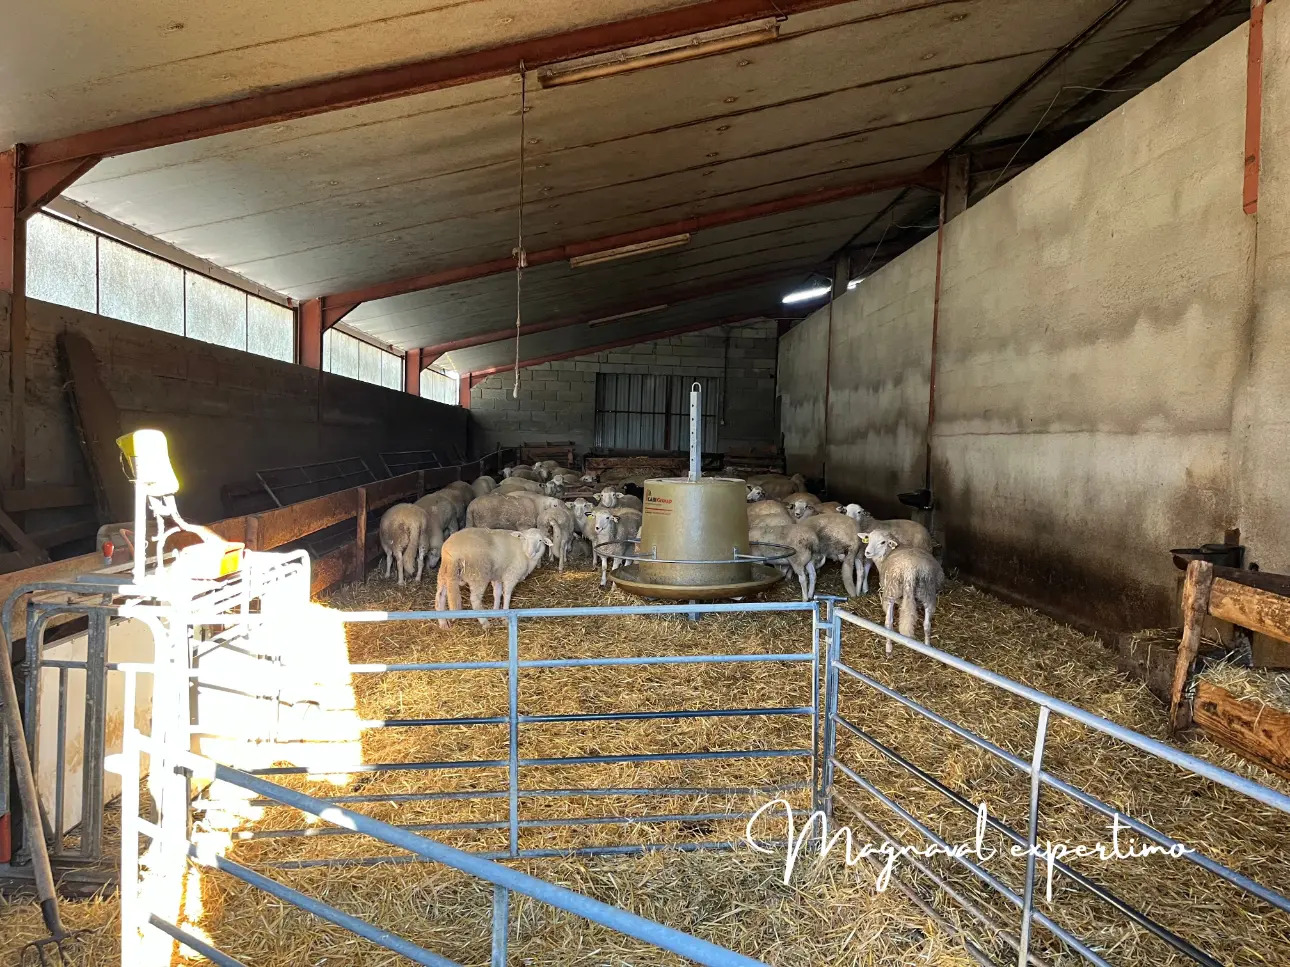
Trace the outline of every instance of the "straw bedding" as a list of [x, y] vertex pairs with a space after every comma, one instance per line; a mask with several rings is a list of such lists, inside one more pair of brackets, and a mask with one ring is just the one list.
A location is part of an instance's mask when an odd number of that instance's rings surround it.
[[1259, 703], [1277, 710], [1290, 713], [1290, 672], [1276, 672], [1244, 667], [1228, 663], [1216, 663], [1208, 667], [1198, 677], [1224, 689], [1239, 699]]
[[[896, 888], [876, 893], [870, 868], [847, 870], [836, 852], [821, 863], [802, 862], [789, 887], [779, 882], [784, 859], [741, 848], [733, 852], [659, 851], [642, 856], [529, 860], [517, 867], [774, 964], [925, 964], [954, 967], [973, 963], [947, 926], [972, 923], [918, 874], [900, 868], [939, 921], [920, 911]], [[1286, 822], [1241, 798], [1055, 717], [1045, 767], [1235, 868], [1275, 887], [1290, 881]], [[487, 963], [490, 896], [481, 884], [423, 863], [361, 868], [270, 869], [261, 865], [281, 860], [382, 855], [390, 851], [352, 836], [236, 840], [230, 856], [465, 964]], [[1118, 675], [1098, 642], [953, 582], [942, 596], [934, 630], [942, 647], [1146, 734], [1163, 738], [1164, 713], [1145, 688]], [[521, 708], [525, 713], [809, 705], [806, 666], [758, 664], [526, 671], [522, 677]], [[1241, 966], [1290, 963], [1290, 926], [1283, 915], [1246, 900], [1185, 861], [1155, 858], [1128, 862], [1067, 861], [1192, 941]], [[804, 614], [678, 618], [555, 619], [521, 624], [522, 658], [808, 650], [810, 625]], [[218, 946], [255, 965], [386, 965], [405, 961], [216, 874], [202, 874], [200, 925]], [[1018, 830], [1026, 830], [1028, 778], [857, 683], [846, 682], [839, 702], [843, 714]], [[556, 756], [810, 746], [809, 722], [802, 717], [525, 726], [521, 754]], [[871, 636], [850, 627], [844, 633], [845, 660], [1025, 758], [1032, 752], [1036, 712], [1025, 704], [897, 648], [891, 659]], [[507, 707], [504, 673], [476, 672], [355, 676], [357, 713], [363, 719], [497, 715]], [[761, 759], [525, 769], [526, 788], [773, 785], [807, 778], [806, 759]], [[512, 964], [671, 964], [679, 961], [521, 898], [512, 899]], [[505, 629], [469, 621], [441, 632], [435, 624], [350, 625], [347, 648], [353, 662], [492, 660], [506, 657]], [[1058, 876], [1052, 906], [1040, 906], [1118, 965], [1182, 963], [1155, 938], [1108, 915], [1108, 908]], [[364, 762], [505, 758], [505, 727], [364, 729], [360, 750]], [[841, 736], [839, 756], [953, 843], [971, 843], [974, 818], [893, 767], [858, 739]], [[691, 843], [739, 840], [742, 820], [527, 829], [524, 847], [562, 849], [605, 843]], [[766, 797], [730, 795], [704, 800], [652, 797], [524, 799], [525, 819], [754, 809]], [[285, 776], [282, 784], [325, 795], [504, 788], [504, 771], [441, 770], [356, 774], [343, 786]], [[516, 606], [623, 604], [636, 600], [598, 587], [590, 573], [541, 570], [515, 592]], [[364, 803], [355, 808], [398, 825], [506, 819], [504, 800]], [[433, 582], [402, 588], [374, 580], [333, 594], [329, 606], [350, 611], [432, 608]], [[1040, 838], [1089, 844], [1110, 838], [1103, 818], [1046, 790]], [[88, 965], [117, 964], [114, 900], [67, 905], [68, 921], [102, 926], [85, 952]], [[914, 842], [908, 826], [840, 775], [837, 821], [851, 822], [846, 803], [857, 803], [892, 834]], [[0, 964], [21, 940], [40, 935], [38, 914], [29, 906], [0, 907]], [[1020, 916], [940, 858], [930, 863], [1011, 930]], [[506, 830], [430, 833], [461, 848], [503, 849]], [[1277, 781], [1202, 739], [1186, 750], [1266, 782]], [[268, 808], [233, 835], [306, 825], [287, 809]], [[987, 866], [1015, 888], [1023, 881], [1024, 866], [1002, 850]], [[1037, 928], [1034, 949], [1049, 964], [1073, 963]], [[981, 941], [998, 962], [1016, 961], [1006, 945]], [[879, 617], [876, 595], [850, 605], [865, 616]], [[838, 572], [831, 568], [820, 590], [838, 592]], [[855, 821], [857, 842], [876, 839]], [[767, 821], [764, 837], [783, 833]]]

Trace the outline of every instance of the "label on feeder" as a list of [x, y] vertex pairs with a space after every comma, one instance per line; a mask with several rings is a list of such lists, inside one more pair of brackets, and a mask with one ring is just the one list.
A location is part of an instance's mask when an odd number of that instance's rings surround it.
[[669, 498], [647, 495], [645, 501], [645, 512], [660, 515], [670, 515], [672, 512], [672, 506], [673, 500]]

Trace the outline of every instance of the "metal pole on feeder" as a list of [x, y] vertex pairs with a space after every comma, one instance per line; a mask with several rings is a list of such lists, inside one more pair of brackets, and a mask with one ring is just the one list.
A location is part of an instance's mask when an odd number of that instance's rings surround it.
[[696, 483], [701, 479], [702, 455], [702, 388], [700, 382], [696, 381], [692, 384], [690, 395], [690, 459], [689, 480]]

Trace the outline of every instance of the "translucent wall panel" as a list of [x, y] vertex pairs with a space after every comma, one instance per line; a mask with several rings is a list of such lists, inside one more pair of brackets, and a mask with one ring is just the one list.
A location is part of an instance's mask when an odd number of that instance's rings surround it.
[[192, 273], [187, 273], [187, 336], [229, 348], [245, 350], [247, 346], [247, 295], [240, 290]]
[[433, 369], [427, 369], [422, 371], [421, 380], [421, 397], [452, 405], [459, 405], [458, 386], [458, 380]]
[[247, 351], [286, 362], [294, 362], [294, 317], [290, 309], [250, 295], [247, 306]]
[[108, 238], [101, 238], [99, 254], [99, 274], [100, 314], [177, 335], [184, 335], [184, 271], [179, 267]]
[[359, 343], [359, 378], [364, 381], [378, 385], [382, 385], [382, 357], [386, 355], [381, 349], [364, 342]]
[[402, 390], [405, 364], [404, 358], [390, 353], [383, 353], [382, 368], [382, 385], [388, 388], [396, 390]]
[[329, 359], [330, 366], [329, 371], [336, 374], [353, 378], [359, 378], [359, 350], [361, 343], [353, 337], [339, 331], [328, 331], [331, 337]]
[[27, 222], [27, 258], [26, 281], [27, 295], [32, 298], [90, 312], [97, 312], [96, 279], [96, 234], [59, 219], [38, 213]]

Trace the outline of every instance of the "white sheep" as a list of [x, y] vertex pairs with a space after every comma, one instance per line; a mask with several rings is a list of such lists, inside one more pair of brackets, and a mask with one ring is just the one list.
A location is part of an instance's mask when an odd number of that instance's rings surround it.
[[795, 474], [791, 477], [787, 477], [781, 474], [760, 474], [746, 477], [746, 484], [760, 486], [767, 497], [773, 499], [782, 499], [797, 492], [805, 491], [805, 480], [801, 474]]
[[541, 476], [535, 468], [524, 465], [517, 465], [503, 470], [504, 476], [508, 479], [525, 479], [537, 482], [541, 482]]
[[[443, 559], [438, 574], [435, 610], [461, 610], [460, 586], [464, 582], [469, 585], [471, 610], [481, 610], [486, 589], [491, 585], [493, 592], [493, 609], [509, 608], [514, 587], [532, 573], [552, 541], [535, 528], [513, 531], [468, 528], [453, 535], [443, 544]], [[448, 621], [440, 618], [440, 627], [447, 628]], [[481, 625], [487, 627], [487, 618], [480, 618]]]
[[795, 521], [785, 506], [776, 501], [759, 501], [746, 505], [746, 512], [750, 525], [756, 523], [789, 525]]
[[845, 506], [837, 501], [829, 501], [820, 503], [816, 510], [817, 514], [836, 513], [845, 513]]
[[793, 551], [791, 558], [774, 563], [786, 576], [790, 569], [799, 581], [803, 601], [809, 601], [814, 594], [817, 574], [816, 561], [819, 551], [819, 539], [812, 530], [789, 519], [788, 523], [760, 521], [750, 524], [749, 537], [751, 542], [784, 545]]
[[863, 545], [857, 523], [846, 515], [833, 513], [814, 515], [803, 520], [799, 523], [816, 534], [819, 544], [816, 560], [817, 569], [827, 561], [836, 561], [840, 563], [844, 587], [848, 596], [857, 595], [856, 574], [856, 561]]
[[[593, 558], [599, 557], [601, 565], [601, 587], [606, 585], [609, 558], [613, 559], [612, 570], [617, 570], [623, 562], [621, 554], [633, 554], [633, 545], [621, 543], [638, 540], [642, 518], [641, 512], [630, 508], [611, 509], [600, 508], [591, 514]], [[611, 543], [620, 545], [613, 549], [602, 549], [601, 545]], [[621, 553], [615, 555], [614, 549]]]
[[644, 508], [640, 498], [617, 490], [612, 486], [606, 486], [598, 493], [599, 505], [606, 508], [626, 508], [640, 511]]
[[761, 486], [752, 484], [746, 484], [746, 499], [748, 503], [753, 503], [762, 502], [767, 499], [764, 491]]
[[475, 479], [471, 484], [475, 497], [485, 496], [495, 490], [498, 485], [497, 481], [492, 476], [484, 475]]
[[542, 482], [516, 476], [512, 476], [501, 482], [495, 492], [503, 494], [521, 492], [542, 493]]
[[[867, 542], [869, 533], [880, 528], [886, 529], [900, 542], [901, 546], [918, 548], [930, 552], [934, 546], [931, 535], [923, 525], [907, 519], [876, 520], [865, 512], [858, 519], [848, 511], [847, 515], [857, 522], [862, 542]], [[856, 582], [860, 593], [867, 593], [869, 586], [869, 576], [873, 561], [865, 555], [856, 560], [861, 572], [857, 574]]]
[[788, 510], [791, 516], [797, 520], [802, 520], [820, 512], [821, 501], [812, 494], [805, 492], [799, 492], [790, 495], [780, 501]]
[[534, 528], [551, 538], [552, 556], [558, 560], [560, 571], [564, 567], [576, 525], [569, 510], [559, 500], [536, 494], [516, 494], [504, 495], [495, 493], [472, 501], [467, 511], [467, 527], [508, 530], [520, 530]]
[[431, 567], [436, 566], [438, 561], [437, 546], [447, 537], [461, 529], [457, 506], [451, 498], [439, 492], [426, 495], [416, 501], [416, 506], [426, 512], [432, 522], [432, 531], [439, 533], [438, 545], [432, 542], [431, 555], [429, 561]]
[[438, 561], [439, 549], [443, 541], [442, 534], [436, 531], [429, 515], [425, 510], [413, 504], [404, 503], [395, 505], [386, 510], [380, 519], [379, 532], [380, 544], [385, 554], [385, 578], [390, 578], [392, 564], [397, 561], [397, 584], [402, 587], [406, 575], [410, 577], [415, 566], [415, 581], [421, 582], [423, 567], [433, 540], [435, 551], [433, 560]]
[[579, 482], [585, 485], [595, 485], [599, 480], [599, 474], [591, 471], [584, 471], [579, 478]]
[[[927, 549], [903, 546], [889, 528], [880, 527], [868, 532], [865, 557], [879, 568], [880, 593], [884, 606], [886, 628], [892, 629], [894, 607], [899, 603], [899, 634], [912, 638], [915, 633], [918, 606], [923, 609], [924, 644], [930, 645], [932, 621], [939, 592], [943, 588], [945, 577], [941, 566]], [[886, 654], [891, 655], [892, 643], [889, 638], [886, 642]]]

